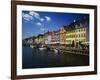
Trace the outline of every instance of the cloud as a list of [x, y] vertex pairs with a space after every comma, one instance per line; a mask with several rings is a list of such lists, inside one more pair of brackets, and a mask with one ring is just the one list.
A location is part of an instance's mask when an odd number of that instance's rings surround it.
[[48, 29], [44, 28], [41, 27], [40, 30], [42, 31], [46, 31]]
[[35, 24], [38, 26], [40, 26], [43, 25], [39, 22]]
[[34, 11], [30, 11], [29, 14], [35, 18], [42, 22], [44, 21], [44, 18], [41, 18], [39, 13], [38, 13]]
[[47, 16], [45, 16], [45, 18], [47, 21], [51, 21], [51, 18]]
[[40, 19], [40, 17], [39, 13], [32, 11], [30, 11], [29, 14], [30, 15], [36, 18], [36, 19]]
[[[43, 20], [50, 21], [51, 21], [51, 18], [48, 16], [44, 16], [40, 17], [40, 14], [37, 12], [33, 11], [29, 11], [29, 13], [24, 13], [23, 11], [22, 15], [23, 19], [27, 21], [35, 20], [35, 19], [40, 21], [41, 22], [45, 21]], [[39, 25], [41, 24], [39, 23], [38, 23]]]
[[27, 21], [33, 20], [34, 18], [40, 20], [38, 21], [43, 21], [42, 17], [41, 19], [39, 13], [33, 11], [29, 11], [29, 13], [24, 13], [23, 11], [22, 15], [23, 19]]
[[46, 20], [44, 18], [40, 18], [40, 21], [44, 22], [42, 21]]
[[22, 13], [22, 16], [24, 20], [29, 21], [33, 19], [31, 15], [24, 13]]

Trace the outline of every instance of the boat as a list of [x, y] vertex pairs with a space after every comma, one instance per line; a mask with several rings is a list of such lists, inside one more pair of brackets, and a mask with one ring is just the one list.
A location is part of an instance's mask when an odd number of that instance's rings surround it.
[[39, 50], [46, 50], [46, 48], [44, 47], [40, 47]]
[[46, 50], [46, 47], [43, 45], [42, 44], [39, 48], [39, 50]]

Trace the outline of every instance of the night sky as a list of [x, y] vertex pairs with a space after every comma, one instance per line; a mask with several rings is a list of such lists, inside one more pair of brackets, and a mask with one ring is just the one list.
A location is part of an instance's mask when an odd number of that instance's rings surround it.
[[37, 36], [38, 34], [42, 34], [48, 31], [54, 31], [60, 29], [63, 25], [67, 25], [71, 23], [75, 20], [81, 20], [85, 18], [89, 18], [89, 14], [70, 13], [53, 12], [47, 12], [33, 11], [22, 11], [22, 37], [23, 39], [33, 36]]

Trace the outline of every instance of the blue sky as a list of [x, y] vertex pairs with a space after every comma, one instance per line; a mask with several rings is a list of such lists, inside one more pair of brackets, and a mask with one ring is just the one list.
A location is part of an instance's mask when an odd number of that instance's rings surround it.
[[73, 13], [67, 13], [53, 12], [47, 12], [33, 11], [22, 11], [22, 37], [23, 39], [33, 36], [37, 36], [39, 34], [43, 34], [45, 32], [50, 31], [54, 31], [60, 29], [63, 25], [67, 25], [71, 23], [75, 20], [80, 20], [84, 18], [89, 17], [89, 14], [81, 14], [77, 13], [79, 14]]

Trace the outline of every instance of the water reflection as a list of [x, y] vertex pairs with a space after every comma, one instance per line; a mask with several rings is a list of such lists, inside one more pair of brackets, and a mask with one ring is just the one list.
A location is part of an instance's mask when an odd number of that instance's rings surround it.
[[67, 66], [65, 67], [70, 66], [84, 66], [82, 65], [86, 66], [84, 65], [89, 65], [89, 57], [87, 56], [78, 55], [63, 53], [63, 54], [59, 52], [57, 52], [57, 53], [53, 51], [48, 49], [44, 49], [34, 48], [33, 49], [29, 47], [23, 47], [23, 52], [22, 57], [23, 55], [22, 60], [23, 58], [22, 62], [23, 66], [22, 67], [23, 69], [30, 68], [40, 68], [55, 67], [63, 67]]

